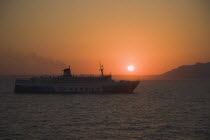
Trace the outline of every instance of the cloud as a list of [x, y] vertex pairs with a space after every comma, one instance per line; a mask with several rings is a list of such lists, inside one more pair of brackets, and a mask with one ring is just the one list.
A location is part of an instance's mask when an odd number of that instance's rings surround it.
[[44, 75], [53, 74], [60, 74], [62, 69], [65, 68], [66, 65], [62, 62], [49, 58], [44, 57], [39, 55], [35, 53], [31, 53], [17, 50], [9, 48], [1, 48], [0, 51], [0, 75], [33, 75], [46, 74]]

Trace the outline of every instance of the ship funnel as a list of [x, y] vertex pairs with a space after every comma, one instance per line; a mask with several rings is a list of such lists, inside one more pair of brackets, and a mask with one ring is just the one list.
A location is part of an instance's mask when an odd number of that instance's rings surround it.
[[70, 66], [69, 67], [69, 68], [64, 69], [63, 72], [63, 76], [72, 76]]

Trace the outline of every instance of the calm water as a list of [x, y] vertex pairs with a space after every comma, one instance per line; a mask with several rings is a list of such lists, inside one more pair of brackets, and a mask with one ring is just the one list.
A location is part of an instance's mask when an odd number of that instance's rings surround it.
[[0, 83], [0, 139], [44, 139], [114, 139], [184, 139], [194, 140], [210, 139], [210, 81], [142, 81], [141, 85], [138, 86], [134, 94], [111, 94], [107, 95], [87, 94], [46, 94], [42, 95], [30, 94], [21, 94], [23, 95], [13, 94], [14, 78], [1, 78]]

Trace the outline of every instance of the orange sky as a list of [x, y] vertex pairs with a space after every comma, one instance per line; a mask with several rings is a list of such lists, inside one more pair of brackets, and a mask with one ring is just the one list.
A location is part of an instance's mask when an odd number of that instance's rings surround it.
[[[10, 58], [5, 59], [10, 54], [10, 51], [27, 54], [31, 54], [35, 53], [41, 57], [64, 63], [66, 66], [71, 65], [73, 73], [78, 74], [84, 73], [87, 74], [99, 74], [98, 65], [99, 59], [105, 65], [105, 73], [113, 72], [111, 74], [132, 74], [143, 75], [160, 74], [181, 65], [188, 64], [193, 64], [197, 62], [206, 62], [210, 61], [210, 45], [209, 41], [210, 35], [210, 2], [207, 0], [121, 0], [80, 0], [44, 1], [40, 0], [34, 1], [15, 1], [9, 0], [0, 2], [0, 50], [3, 55], [0, 56], [0, 65], [5, 67], [0, 74], [7, 74], [8, 69], [12, 68], [11, 64], [17, 64], [10, 73], [15, 74], [21, 74], [21, 66], [27, 65], [20, 60], [14, 62]], [[27, 63], [32, 69], [47, 70], [40, 66], [38, 67], [36, 60]], [[136, 68], [134, 72], [128, 72], [126, 67], [132, 63]], [[49, 69], [55, 73], [60, 71]], [[7, 50], [8, 55], [1, 49]]]

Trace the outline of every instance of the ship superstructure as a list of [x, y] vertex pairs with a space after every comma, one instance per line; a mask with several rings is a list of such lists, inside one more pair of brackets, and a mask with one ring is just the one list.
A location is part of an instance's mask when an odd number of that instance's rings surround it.
[[112, 80], [112, 75], [104, 75], [104, 67], [100, 63], [100, 67], [101, 75], [72, 75], [71, 71], [70, 66], [67, 68], [63, 70], [63, 75], [59, 76], [46, 76], [34, 77], [27, 79], [16, 79], [15, 86], [15, 92], [18, 93], [132, 93], [139, 83], [139, 81], [126, 81], [122, 80], [120, 81], [116, 81]]

